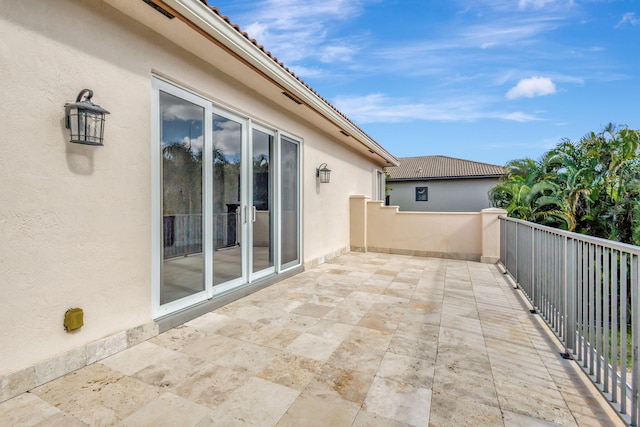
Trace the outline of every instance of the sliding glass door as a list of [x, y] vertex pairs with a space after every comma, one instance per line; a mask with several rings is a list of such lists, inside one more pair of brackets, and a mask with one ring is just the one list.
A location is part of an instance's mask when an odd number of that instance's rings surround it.
[[205, 128], [205, 108], [201, 105], [165, 92], [160, 91], [159, 98], [161, 122], [160, 127], [160, 147], [162, 163], [162, 269], [160, 291], [160, 304], [167, 304], [189, 297], [199, 299], [205, 299], [204, 259], [202, 255], [204, 238], [203, 209], [203, 163], [202, 159], [203, 139]]
[[250, 219], [251, 237], [251, 270], [252, 276], [260, 276], [274, 272], [273, 233], [274, 227], [273, 222], [274, 218], [273, 213], [273, 156], [274, 134], [268, 130], [253, 127], [252, 132], [252, 188], [251, 207], [252, 215]]
[[161, 249], [153, 259], [154, 284], [154, 318], [166, 315], [233, 290], [300, 264], [300, 227], [299, 142], [272, 129], [255, 123], [250, 119], [216, 107], [212, 102], [157, 78], [154, 82], [154, 99], [157, 106], [158, 118], [154, 125], [154, 174], [157, 184], [154, 188], [154, 247]]
[[213, 251], [213, 286], [225, 283], [244, 283], [244, 276], [242, 246], [243, 230], [243, 163], [242, 158], [245, 133], [243, 121], [238, 118], [232, 119], [213, 112], [212, 118], [213, 162], [213, 189], [212, 193], [213, 207], [214, 246]]
[[286, 137], [282, 137], [280, 147], [280, 175], [281, 179], [280, 190], [280, 214], [281, 218], [280, 225], [281, 236], [280, 245], [281, 249], [280, 262], [283, 269], [300, 264], [300, 218], [299, 157], [299, 143], [291, 138]]

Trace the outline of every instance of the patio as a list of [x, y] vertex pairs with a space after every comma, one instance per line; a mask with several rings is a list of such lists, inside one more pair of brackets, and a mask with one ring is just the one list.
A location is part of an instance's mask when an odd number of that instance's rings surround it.
[[537, 316], [530, 314], [523, 298], [494, 265], [463, 261], [372, 253], [349, 253], [162, 334], [150, 340], [0, 404], [0, 424], [57, 426], [98, 425], [155, 426], [224, 426], [247, 425], [270, 426], [540, 426], [603, 426], [624, 425], [574, 362], [562, 359], [557, 341]]

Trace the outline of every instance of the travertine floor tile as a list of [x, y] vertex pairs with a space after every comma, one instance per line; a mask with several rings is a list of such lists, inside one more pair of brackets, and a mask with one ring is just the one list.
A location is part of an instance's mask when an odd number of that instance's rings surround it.
[[361, 405], [367, 395], [373, 379], [373, 375], [353, 370], [348, 370], [328, 364], [325, 364], [315, 376], [304, 390], [304, 394], [317, 396], [328, 397], [345, 400]]
[[206, 364], [200, 359], [192, 357], [175, 351], [172, 355], [165, 357], [143, 369], [137, 372], [133, 377], [150, 385], [163, 388], [175, 386], [193, 375]]
[[194, 425], [207, 416], [210, 411], [205, 407], [171, 393], [165, 393], [123, 420], [119, 425], [125, 427], [156, 426], [190, 426]]
[[147, 341], [149, 343], [155, 344], [171, 350], [178, 350], [189, 343], [200, 338], [204, 335], [204, 332], [192, 327], [184, 325], [180, 325], [161, 334]]
[[521, 414], [508, 411], [503, 411], [504, 419], [504, 426], [507, 427], [557, 427], [560, 425], [535, 418]]
[[186, 354], [186, 355], [198, 358], [204, 361], [214, 361], [236, 349], [242, 344], [242, 341], [224, 336], [215, 334], [207, 335], [186, 345], [180, 349], [180, 353]]
[[307, 333], [303, 333], [286, 348], [288, 352], [319, 361], [326, 361], [340, 344], [339, 340], [324, 337]]
[[355, 326], [323, 319], [318, 321], [315, 325], [307, 329], [306, 333], [312, 334], [338, 341], [343, 341], [352, 331]]
[[240, 345], [233, 350], [218, 358], [213, 362], [216, 364], [252, 374], [254, 374], [258, 372], [280, 353], [280, 351], [267, 347], [245, 342]]
[[437, 339], [427, 338], [423, 338], [395, 333], [388, 347], [388, 351], [393, 353], [421, 359], [429, 361], [435, 361], [438, 350], [438, 344]]
[[435, 370], [432, 391], [436, 394], [444, 394], [448, 396], [452, 399], [465, 399], [477, 402], [487, 406], [492, 406], [499, 407], [499, 402], [497, 397], [496, 388], [490, 372], [476, 372], [466, 369], [453, 370], [448, 367], [441, 366], [437, 366]]
[[112, 408], [105, 405], [103, 399], [103, 391], [108, 387], [124, 379], [124, 375], [103, 365], [96, 363], [50, 382], [33, 390], [32, 393], [38, 396], [43, 400], [89, 425], [106, 425], [113, 424], [119, 421], [118, 413]]
[[410, 385], [379, 377], [375, 377], [372, 385], [367, 396], [363, 407], [366, 411], [397, 421], [413, 426], [420, 427], [429, 425], [429, 416], [431, 408], [431, 390], [423, 388], [418, 388]]
[[430, 426], [437, 427], [462, 426], [475, 427], [490, 427], [502, 425], [502, 412], [498, 406], [485, 405], [477, 400], [461, 398], [457, 396], [445, 394], [439, 394], [434, 391], [431, 402]]
[[398, 421], [393, 420], [374, 414], [368, 412], [361, 409], [353, 422], [352, 427], [409, 427], [409, 424], [402, 423]]
[[275, 426], [280, 427], [298, 427], [302, 426], [309, 427], [344, 426], [351, 426], [356, 415], [359, 409], [359, 405], [342, 399], [338, 399], [328, 396], [309, 395], [302, 393]]
[[526, 302], [495, 266], [466, 261], [424, 258], [375, 253], [348, 253], [191, 321], [136, 346], [46, 384], [0, 404], [0, 426], [49, 426], [118, 425], [278, 426], [385, 427], [429, 426], [614, 426], [623, 425], [575, 362], [559, 358], [560, 346], [539, 316], [530, 314]]
[[296, 390], [258, 378], [253, 377], [244, 385], [231, 394], [225, 402], [212, 412], [198, 426], [216, 425], [221, 426], [274, 426], [296, 399], [300, 392]]
[[229, 396], [233, 392], [248, 382], [251, 377], [248, 373], [236, 370], [223, 366], [212, 364], [172, 387], [172, 392], [182, 397], [209, 408], [214, 409], [224, 402]]
[[323, 366], [323, 362], [313, 359], [288, 353], [281, 353], [260, 371], [256, 375], [257, 377], [295, 389], [300, 390], [304, 389], [311, 381]]
[[365, 343], [357, 344], [350, 341], [345, 341], [337, 348], [326, 362], [334, 366], [338, 366], [347, 370], [355, 370], [373, 375], [376, 372], [385, 353], [384, 351], [378, 351], [367, 347]]
[[17, 424], [20, 425], [31, 425], [34, 427], [85, 427], [89, 426], [89, 425], [66, 413], [60, 412], [36, 424]]
[[173, 351], [150, 342], [142, 342], [140, 344], [104, 359], [98, 362], [110, 368], [118, 371], [126, 375], [132, 375], [139, 371], [160, 360], [173, 354]]
[[24, 393], [16, 397], [7, 401], [0, 403], [0, 425], [6, 424], [7, 425], [34, 425], [56, 415], [62, 413], [59, 409], [35, 395], [30, 393]]
[[412, 385], [416, 387], [429, 389], [432, 387], [435, 368], [434, 362], [408, 356], [396, 354], [391, 352], [387, 352], [382, 360], [376, 375], [385, 378]]

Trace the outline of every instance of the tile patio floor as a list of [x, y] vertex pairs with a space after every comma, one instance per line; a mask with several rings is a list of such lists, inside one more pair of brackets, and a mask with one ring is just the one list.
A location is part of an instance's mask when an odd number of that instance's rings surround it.
[[574, 362], [563, 360], [559, 355], [560, 348], [495, 266], [472, 262], [370, 253], [349, 253], [171, 330], [141, 344], [0, 404], [0, 425], [82, 426], [86, 425], [161, 426], [468, 426], [608, 426], [623, 425]]

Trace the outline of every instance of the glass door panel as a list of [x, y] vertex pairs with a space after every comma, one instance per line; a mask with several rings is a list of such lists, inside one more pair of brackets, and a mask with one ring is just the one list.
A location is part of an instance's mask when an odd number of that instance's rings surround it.
[[252, 187], [253, 201], [251, 210], [252, 242], [252, 273], [268, 269], [274, 266], [273, 252], [273, 176], [273, 166], [272, 157], [274, 136], [256, 129], [252, 129]]
[[213, 266], [213, 286], [239, 279], [243, 276], [241, 245], [242, 233], [242, 217], [241, 213], [242, 201], [241, 189], [243, 129], [242, 124], [219, 115], [213, 113], [213, 219], [214, 241]]
[[181, 98], [159, 91], [160, 115], [160, 144], [162, 163], [162, 210], [163, 214], [162, 257], [160, 295], [160, 305], [165, 304], [205, 291], [203, 253], [203, 199], [202, 195], [203, 171], [202, 159], [203, 141], [204, 108]]
[[298, 183], [299, 159], [298, 144], [284, 136], [281, 140], [280, 151], [281, 161], [280, 165], [281, 183], [280, 195], [281, 203], [281, 224], [280, 228], [281, 254], [280, 263], [283, 268], [299, 264], [299, 190]]

